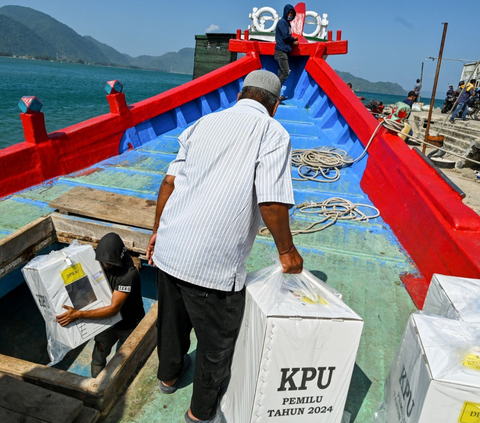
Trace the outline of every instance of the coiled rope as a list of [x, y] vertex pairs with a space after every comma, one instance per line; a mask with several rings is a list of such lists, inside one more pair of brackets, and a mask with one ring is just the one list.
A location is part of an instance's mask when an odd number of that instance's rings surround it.
[[[377, 218], [380, 214], [379, 210], [373, 206], [365, 204], [355, 204], [348, 200], [337, 197], [333, 197], [322, 202], [306, 202], [294, 207], [292, 215], [296, 211], [307, 214], [314, 214], [320, 216], [319, 220], [314, 222], [307, 227], [302, 229], [292, 230], [291, 232], [293, 236], [300, 234], [313, 233], [323, 230], [333, 225], [339, 220], [346, 221], [354, 221], [367, 222], [371, 219]], [[266, 227], [261, 227], [258, 234], [266, 236], [271, 234]], [[374, 210], [373, 215], [368, 215], [359, 208], [366, 208]], [[318, 228], [317, 226], [324, 224]]]
[[[311, 149], [298, 149], [292, 151], [292, 165], [298, 168], [297, 171], [300, 178], [291, 178], [298, 181], [309, 180], [326, 183], [336, 182], [340, 177], [340, 169], [349, 166], [358, 161], [365, 155], [381, 124], [376, 129], [360, 156], [354, 159], [347, 155], [346, 151], [338, 148], [327, 146]], [[335, 172], [333, 176], [329, 176], [331, 171]], [[320, 175], [325, 179], [316, 179]], [[302, 169], [308, 169], [305, 171]]]
[[[370, 205], [364, 204], [354, 204], [348, 200], [337, 197], [333, 197], [322, 202], [305, 202], [293, 208], [292, 215], [297, 210], [303, 213], [310, 214], [317, 214], [322, 218], [303, 229], [291, 230], [292, 235], [317, 232], [325, 229], [333, 225], [339, 220], [363, 221], [367, 222], [371, 219], [378, 217], [380, 213], [378, 209]], [[339, 168], [352, 164], [361, 159], [366, 153], [369, 147], [383, 123], [379, 123], [361, 155], [353, 160], [343, 150], [332, 147], [321, 148], [310, 150], [296, 150], [292, 151], [292, 165], [298, 159], [294, 159], [295, 155], [301, 154], [305, 159], [299, 164], [299, 175], [304, 176], [303, 179], [291, 178], [297, 180], [318, 180], [314, 178], [320, 173], [328, 173], [329, 169], [336, 168], [336, 175], [326, 182], [334, 182], [339, 179]], [[304, 166], [312, 168], [317, 173], [313, 176], [301, 175], [300, 168]], [[358, 208], [363, 207], [372, 209], [376, 212], [369, 217]], [[259, 235], [268, 236], [270, 233], [267, 227], [261, 227], [258, 232]], [[316, 226], [326, 222], [326, 224], [318, 228]], [[342, 165], [332, 166], [332, 164], [338, 163], [335, 160]], [[329, 151], [328, 155], [320, 154]], [[320, 163], [328, 163], [322, 167]]]

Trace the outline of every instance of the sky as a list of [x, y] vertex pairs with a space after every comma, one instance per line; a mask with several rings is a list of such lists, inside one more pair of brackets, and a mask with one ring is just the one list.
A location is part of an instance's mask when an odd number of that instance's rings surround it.
[[[443, 30], [442, 22], [449, 22], [443, 55], [444, 59], [480, 60], [480, 44], [475, 22], [480, 15], [480, 0], [471, 0], [462, 7], [449, 0], [385, 1], [381, 2], [368, 0], [319, 0], [306, 3], [306, 10], [328, 15], [329, 23], [328, 29], [333, 31], [342, 30], [342, 39], [348, 40], [348, 54], [330, 57], [326, 59], [333, 68], [371, 81], [397, 82], [407, 91], [412, 89], [424, 63], [422, 94], [429, 95], [432, 91], [437, 61], [426, 60], [427, 56], [438, 58]], [[132, 56], [147, 55], [155, 56], [195, 46], [195, 36], [207, 32], [235, 33], [237, 29], [246, 29], [251, 22], [249, 16], [254, 7], [270, 6], [281, 15], [285, 3], [277, 0], [265, 0], [261, 2], [246, 0], [223, 1], [211, 0], [204, 2], [193, 0], [160, 1], [156, 0], [0, 0], [0, 6], [19, 5], [33, 8], [49, 15], [72, 28], [81, 35], [90, 35], [96, 39]], [[454, 60], [442, 60], [436, 98], [443, 98], [449, 84], [457, 86], [464, 63]]]

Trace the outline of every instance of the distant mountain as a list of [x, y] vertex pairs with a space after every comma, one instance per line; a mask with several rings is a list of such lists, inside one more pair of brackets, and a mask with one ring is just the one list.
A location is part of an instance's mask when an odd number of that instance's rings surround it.
[[107, 63], [108, 59], [93, 43], [81, 36], [69, 27], [59, 22], [50, 16], [43, 13], [27, 7], [17, 6], [5, 6], [0, 9], [0, 14], [8, 17], [22, 24], [27, 27], [55, 49], [55, 57], [58, 52], [60, 58], [73, 61], [82, 60], [86, 62], [101, 63]]
[[[126, 54], [121, 53], [113, 48], [89, 36], [82, 36], [66, 25], [43, 13], [27, 7], [17, 6], [5, 6], [0, 8], [0, 54], [10, 54], [16, 56], [26, 56], [48, 58], [58, 58], [66, 61], [133, 67], [170, 72], [193, 74], [194, 58], [194, 48], [184, 48], [177, 52], [170, 52], [160, 56], [151, 56], [143, 55], [134, 58]], [[354, 90], [375, 93], [405, 95], [406, 91], [398, 84], [389, 82], [372, 82], [354, 76], [348, 72], [336, 71], [345, 82], [351, 82]]]
[[123, 66], [130, 66], [132, 58], [130, 56], [121, 53], [106, 44], [102, 43], [98, 41], [92, 37], [88, 36], [84, 36], [85, 40], [86, 39], [96, 46], [104, 55], [107, 59], [107, 63], [115, 64]]
[[170, 52], [160, 56], [140, 56], [136, 58], [119, 52], [113, 48], [89, 36], [81, 36], [72, 29], [46, 14], [27, 7], [17, 6], [5, 6], [0, 8], [0, 53], [7, 53], [16, 56], [26, 56], [48, 58], [56, 58], [68, 61], [134, 67], [171, 72], [193, 74], [194, 48], [184, 48], [178, 52]]
[[193, 48], [184, 48], [177, 52], [169, 52], [161, 56], [140, 56], [132, 59], [131, 64], [142, 68], [159, 70], [169, 72], [174, 71], [180, 73], [193, 74], [194, 53], [195, 49]]
[[334, 71], [346, 82], [352, 83], [353, 89], [356, 91], [385, 94], [401, 95], [405, 95], [407, 94], [406, 90], [402, 88], [399, 84], [395, 83], [387, 82], [371, 82], [367, 80], [360, 78], [356, 77], [350, 73], [336, 70]]
[[0, 52], [5, 53], [10, 53], [17, 56], [31, 55], [32, 56], [55, 56], [55, 48], [34, 32], [24, 25], [4, 15], [0, 14]]

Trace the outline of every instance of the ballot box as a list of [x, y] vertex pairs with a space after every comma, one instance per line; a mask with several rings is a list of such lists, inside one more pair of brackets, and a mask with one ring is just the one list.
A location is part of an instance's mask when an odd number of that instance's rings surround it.
[[337, 423], [341, 421], [363, 327], [363, 320], [341, 300], [339, 295], [305, 269], [300, 275], [284, 275], [280, 264], [247, 275], [246, 305], [245, 311], [235, 348], [231, 370], [231, 380], [220, 402], [218, 413], [220, 420], [233, 423], [296, 422]]
[[416, 313], [410, 317], [400, 346], [385, 383], [384, 402], [377, 411], [375, 421], [381, 423], [418, 423], [449, 422], [472, 423], [480, 421], [480, 324], [448, 319], [443, 317]]
[[474, 279], [434, 274], [431, 281], [427, 294], [423, 308], [425, 313], [438, 315], [457, 320], [476, 322], [480, 322], [480, 279]]
[[65, 312], [63, 305], [69, 306], [79, 310], [89, 310], [111, 305], [112, 291], [100, 265], [95, 259], [95, 251], [91, 245], [82, 245], [75, 241], [70, 246], [58, 251], [54, 251], [47, 255], [37, 256], [22, 269], [25, 280], [46, 323], [47, 341], [47, 346], [52, 365], [61, 361], [67, 352], [77, 347], [121, 320], [120, 313], [110, 318], [77, 320], [64, 327], [60, 326], [56, 320], [56, 316]]

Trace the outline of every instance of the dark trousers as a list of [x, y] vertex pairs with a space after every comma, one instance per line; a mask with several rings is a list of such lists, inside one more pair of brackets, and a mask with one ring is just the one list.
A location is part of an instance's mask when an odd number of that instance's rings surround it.
[[95, 337], [95, 346], [92, 354], [91, 373], [92, 378], [96, 378], [100, 372], [104, 369], [107, 363], [107, 359], [113, 347], [117, 343], [117, 352], [123, 344], [134, 330], [136, 328], [128, 329], [119, 329], [112, 327], [96, 336]]
[[285, 52], [279, 50], [275, 50], [274, 53], [274, 58], [277, 62], [279, 67], [278, 74], [281, 84], [282, 85], [288, 77], [290, 73], [289, 64], [288, 54]]
[[197, 345], [191, 406], [193, 415], [202, 420], [209, 419], [215, 414], [220, 388], [229, 375], [234, 346], [245, 303], [245, 288], [238, 292], [227, 292], [204, 288], [184, 282], [158, 269], [157, 274], [158, 304], [157, 337], [159, 365], [157, 376], [160, 381], [172, 381], [180, 375], [183, 363], [183, 357], [188, 351], [190, 344], [190, 334], [193, 327], [197, 338]]

